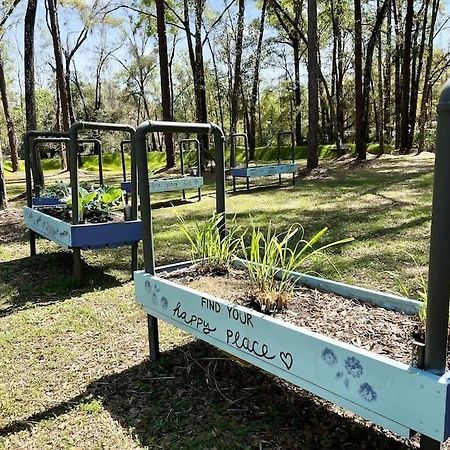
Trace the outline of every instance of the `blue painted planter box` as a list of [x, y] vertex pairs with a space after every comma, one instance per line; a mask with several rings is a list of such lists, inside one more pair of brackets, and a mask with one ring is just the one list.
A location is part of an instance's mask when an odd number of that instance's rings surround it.
[[278, 164], [258, 166], [245, 168], [230, 168], [230, 174], [234, 177], [244, 177], [248, 178], [255, 177], [263, 177], [267, 176], [283, 174], [292, 173], [296, 173], [298, 169], [298, 165], [294, 163], [287, 164]]
[[[135, 297], [147, 313], [165, 321], [231, 354], [353, 412], [402, 436], [410, 437], [412, 429], [441, 442], [450, 436], [450, 420], [447, 413], [450, 409], [450, 371], [440, 377], [394, 360], [339, 341], [252, 310], [138, 270], [135, 274]], [[373, 298], [372, 291], [354, 287], [351, 296], [358, 292], [364, 297]], [[406, 309], [412, 306], [406, 299], [394, 296], [393, 303], [400, 309], [404, 299]], [[389, 294], [380, 293], [382, 301], [388, 301]], [[326, 291], [328, 279], [320, 287]], [[295, 280], [303, 275], [292, 273]]]
[[110, 247], [117, 247], [123, 245], [129, 245], [134, 243], [140, 241], [142, 233], [140, 220], [121, 222], [115, 222], [91, 224], [85, 224], [73, 225], [48, 215], [44, 212], [27, 207], [23, 207], [23, 211], [25, 223], [29, 229], [65, 248], [87, 248], [92, 249]]
[[33, 197], [32, 200], [33, 205], [38, 206], [53, 206], [60, 205], [62, 204], [61, 200], [57, 197]]
[[[173, 178], [157, 179], [153, 179], [149, 180], [149, 185], [150, 193], [157, 193], [174, 191], [192, 189], [198, 189], [204, 185], [203, 177], [195, 177], [185, 176], [187, 177]], [[128, 193], [132, 192], [131, 191], [131, 182], [121, 182], [121, 188]]]

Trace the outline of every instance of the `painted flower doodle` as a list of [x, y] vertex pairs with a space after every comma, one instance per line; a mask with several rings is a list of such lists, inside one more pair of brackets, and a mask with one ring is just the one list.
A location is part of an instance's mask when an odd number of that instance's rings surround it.
[[327, 348], [325, 348], [322, 352], [322, 359], [324, 360], [327, 365], [331, 366], [337, 363], [337, 357], [335, 353], [331, 349]]
[[360, 362], [359, 360], [354, 357], [348, 357], [345, 361], [345, 368], [347, 372], [347, 373], [353, 377], [358, 378], [363, 374], [363, 367]]
[[161, 299], [161, 306], [165, 311], [168, 307], [168, 302], [167, 298], [163, 296]]
[[372, 388], [372, 386], [367, 383], [362, 383], [364, 384], [361, 384], [359, 389], [359, 393], [362, 399], [370, 403], [376, 401], [377, 399], [377, 395], [376, 391]]
[[151, 290], [151, 284], [150, 280], [147, 279], [145, 282], [145, 288], [149, 293]]

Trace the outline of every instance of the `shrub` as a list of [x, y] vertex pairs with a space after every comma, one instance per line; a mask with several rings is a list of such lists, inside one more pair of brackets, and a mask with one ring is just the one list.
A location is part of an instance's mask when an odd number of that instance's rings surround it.
[[188, 240], [191, 246], [191, 256], [192, 260], [199, 260], [199, 264], [208, 271], [227, 272], [231, 262], [237, 250], [240, 246], [242, 235], [240, 227], [236, 223], [235, 218], [229, 219], [227, 223], [226, 234], [222, 240], [219, 228], [220, 221], [224, 218], [222, 214], [214, 214], [210, 219], [200, 223], [198, 221], [192, 229], [186, 223], [183, 218], [179, 216], [180, 223], [179, 228]]
[[[284, 308], [293, 290], [293, 283], [289, 276], [289, 271], [297, 271], [302, 268], [307, 260], [313, 256], [325, 256], [324, 251], [332, 247], [346, 243], [351, 242], [353, 238], [342, 239], [316, 248], [314, 246], [321, 240], [329, 229], [325, 227], [308, 240], [304, 240], [304, 228], [298, 224], [292, 225], [286, 232], [276, 233], [270, 223], [267, 232], [253, 226], [249, 246], [242, 245], [245, 256], [249, 277], [255, 288], [254, 300], [258, 303], [262, 311], [269, 312], [277, 311]], [[280, 271], [276, 268], [285, 269]]]

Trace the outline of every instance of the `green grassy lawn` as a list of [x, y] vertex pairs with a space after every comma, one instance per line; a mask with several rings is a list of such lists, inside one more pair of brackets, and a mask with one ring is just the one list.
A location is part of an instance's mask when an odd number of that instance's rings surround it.
[[[0, 449], [69, 449], [292, 448], [401, 449], [412, 448], [411, 442], [398, 440], [330, 405], [244, 364], [235, 361], [168, 325], [161, 325], [161, 362], [151, 365], [147, 360], [146, 316], [133, 299], [133, 286], [129, 279], [129, 249], [84, 252], [83, 285], [76, 288], [71, 279], [71, 254], [46, 241], [38, 240], [38, 255], [30, 259], [25, 233], [19, 215], [10, 213], [10, 217], [0, 222]], [[227, 209], [244, 226], [250, 226], [251, 221], [265, 228], [270, 221], [281, 231], [296, 221], [304, 226], [306, 238], [324, 226], [329, 226], [327, 241], [353, 236], [355, 241], [328, 254], [338, 271], [326, 260], [315, 261], [307, 268], [327, 277], [385, 291], [398, 292], [397, 278], [402, 280], [414, 294], [418, 273], [426, 274], [428, 255], [434, 156], [425, 154], [418, 157], [383, 157], [353, 168], [348, 161], [326, 161], [320, 171], [292, 186], [287, 176], [282, 188], [269, 187], [270, 179], [264, 180], [262, 189], [227, 195]], [[215, 202], [212, 184], [207, 184], [202, 201], [154, 210], [156, 263], [163, 264], [189, 258], [189, 248], [177, 227], [177, 213], [191, 224], [211, 216]], [[24, 191], [23, 174], [6, 174], [11, 207], [19, 208], [24, 200], [16, 198]], [[178, 192], [155, 196], [155, 204], [179, 198]], [[120, 181], [120, 174], [110, 171], [107, 176], [111, 185]], [[62, 178], [58, 170], [47, 172], [48, 180]], [[213, 175], [206, 174], [207, 183], [212, 183]]]

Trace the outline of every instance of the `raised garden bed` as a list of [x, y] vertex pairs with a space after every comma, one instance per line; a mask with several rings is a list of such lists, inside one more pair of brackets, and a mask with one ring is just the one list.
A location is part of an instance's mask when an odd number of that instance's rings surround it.
[[[414, 430], [443, 442], [450, 434], [450, 420], [447, 416], [447, 404], [449, 400], [449, 372], [440, 377], [412, 366], [412, 332], [420, 323], [417, 317], [407, 315], [419, 310], [419, 302], [370, 291], [321, 279], [321, 292], [298, 286], [287, 310], [270, 316], [245, 306], [253, 300], [248, 295], [249, 285], [244, 272], [234, 271], [224, 277], [202, 275], [195, 271], [185, 270], [160, 277], [143, 272], [136, 272], [136, 300], [143, 305], [147, 313], [174, 325], [225, 351], [347, 409], [404, 437], [409, 437]], [[292, 273], [292, 278], [317, 283], [318, 278]], [[391, 311], [369, 304], [380, 303], [396, 311]], [[344, 296], [350, 293], [351, 300], [335, 293], [340, 289]]]
[[[158, 193], [182, 190], [193, 189], [197, 189], [201, 188], [204, 184], [203, 177], [187, 176], [183, 176], [181, 177], [169, 178], [149, 179], [149, 189], [150, 193]], [[131, 192], [131, 182], [127, 181], [123, 181], [121, 184], [121, 188], [128, 193]]]
[[23, 211], [25, 224], [30, 229], [42, 236], [55, 242], [65, 248], [76, 248], [91, 249], [109, 247], [114, 247], [133, 244], [138, 242], [141, 237], [141, 223], [139, 220], [98, 223], [80, 224], [74, 225], [68, 222], [52, 216], [45, 211], [27, 207], [23, 207]]

